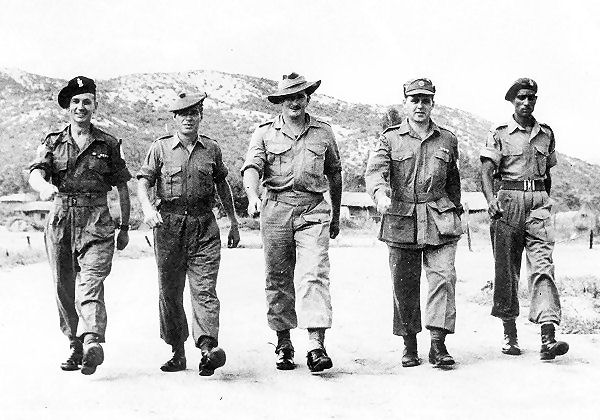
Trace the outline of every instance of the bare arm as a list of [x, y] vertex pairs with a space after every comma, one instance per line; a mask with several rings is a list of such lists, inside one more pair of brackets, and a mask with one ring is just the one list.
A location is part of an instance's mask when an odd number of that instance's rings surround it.
[[138, 198], [141, 204], [142, 210], [144, 214], [144, 222], [148, 224], [152, 228], [153, 228], [159, 225], [163, 222], [159, 212], [156, 209], [151, 203], [149, 197], [149, 193], [150, 185], [147, 179], [142, 177], [138, 179], [138, 187], [137, 185]]
[[130, 219], [130, 196], [128, 187], [126, 182], [121, 183], [116, 185], [119, 196], [119, 202], [121, 218], [121, 226], [118, 233], [117, 238], [116, 245], [118, 250], [121, 250], [125, 248], [129, 242], [128, 227]]
[[240, 238], [238, 228], [238, 222], [236, 217], [232, 194], [230, 186], [226, 178], [215, 184], [216, 186], [217, 192], [230, 221], [230, 231], [228, 237], [228, 248], [235, 248], [239, 244]]
[[30, 172], [29, 183], [32, 188], [39, 193], [42, 200], [48, 200], [52, 198], [58, 191], [57, 187], [51, 183], [45, 180], [45, 174], [43, 170], [39, 169], [35, 169]]
[[259, 186], [260, 178], [259, 173], [254, 167], [250, 167], [245, 169], [243, 175], [243, 185], [249, 201], [248, 208], [248, 214], [253, 217], [257, 216], [260, 212], [261, 201], [259, 195]]
[[491, 160], [487, 159], [483, 159], [482, 162], [481, 172], [482, 184], [482, 189], [487, 202], [488, 202], [488, 212], [491, 218], [495, 219], [501, 217], [503, 210], [500, 206], [498, 201], [494, 195], [493, 186], [493, 173], [495, 168], [494, 164]]

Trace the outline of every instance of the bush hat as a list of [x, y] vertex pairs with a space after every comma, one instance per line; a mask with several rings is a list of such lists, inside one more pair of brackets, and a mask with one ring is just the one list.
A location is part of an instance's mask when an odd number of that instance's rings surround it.
[[62, 109], [68, 109], [70, 104], [71, 98], [76, 95], [84, 93], [89, 93], [96, 94], [96, 85], [93, 79], [88, 78], [84, 76], [77, 76], [69, 81], [67, 85], [61, 89], [58, 95], [58, 103]]
[[276, 104], [281, 103], [284, 97], [303, 91], [305, 91], [307, 95], [311, 95], [321, 84], [321, 80], [309, 82], [302, 76], [294, 72], [288, 75], [283, 75], [282, 80], [279, 82], [277, 91], [267, 96], [267, 99], [272, 103]]
[[426, 78], [417, 78], [409, 81], [404, 84], [404, 93], [405, 97], [412, 95], [422, 94], [423, 95], [429, 95], [433, 96], [436, 90], [431, 80]]
[[176, 112], [202, 103], [207, 96], [205, 92], [194, 94], [189, 94], [185, 92], [181, 92], [178, 96], [176, 100], [172, 103], [168, 110], [171, 112]]
[[516, 96], [519, 90], [524, 89], [532, 90], [536, 94], [538, 89], [536, 82], [532, 79], [528, 78], [519, 78], [512, 84], [506, 93], [505, 100], [511, 102]]

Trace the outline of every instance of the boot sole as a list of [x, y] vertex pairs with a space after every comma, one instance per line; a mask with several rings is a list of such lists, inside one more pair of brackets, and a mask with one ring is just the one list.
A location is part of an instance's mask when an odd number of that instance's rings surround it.
[[102, 364], [104, 360], [104, 355], [102, 347], [98, 344], [89, 348], [88, 350], [84, 352], [83, 360], [81, 369], [81, 373], [85, 375], [90, 375], [95, 373], [97, 366]]
[[421, 364], [421, 360], [419, 358], [415, 358], [417, 359], [414, 359], [406, 361], [402, 361], [402, 367], [415, 367], [420, 365]]
[[429, 361], [434, 367], [443, 366], [451, 366], [455, 364], [455, 360], [451, 359], [443, 359], [437, 360], [430, 358]]
[[501, 350], [503, 354], [515, 356], [521, 355], [521, 351], [520, 349], [516, 349], [512, 348], [507, 350], [503, 349]]
[[296, 364], [292, 362], [288, 362], [290, 363], [276, 363], [276, 368], [279, 370], [293, 370], [296, 368]]

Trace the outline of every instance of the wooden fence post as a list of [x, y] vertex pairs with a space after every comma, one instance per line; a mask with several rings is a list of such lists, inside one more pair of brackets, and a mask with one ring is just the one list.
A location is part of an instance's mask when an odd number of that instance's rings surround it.
[[594, 235], [593, 229], [590, 229], [589, 240], [589, 249], [593, 249], [593, 245]]

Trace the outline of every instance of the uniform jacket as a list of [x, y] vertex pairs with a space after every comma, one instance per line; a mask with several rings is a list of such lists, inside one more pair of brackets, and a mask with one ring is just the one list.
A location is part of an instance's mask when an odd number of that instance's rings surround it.
[[157, 139], [151, 146], [143, 164], [137, 174], [137, 178], [146, 178], [151, 186], [157, 185], [157, 196], [161, 201], [176, 202], [189, 205], [200, 205], [212, 208], [214, 204], [215, 183], [219, 183], [226, 178], [228, 171], [223, 163], [221, 150], [217, 142], [204, 135], [199, 135], [191, 153], [181, 142], [176, 134]]
[[251, 139], [245, 162], [241, 170], [242, 172], [251, 167], [258, 171], [263, 180], [263, 185], [270, 191], [278, 192], [290, 190], [319, 193], [325, 193], [328, 188], [327, 176], [341, 171], [341, 166], [338, 148], [333, 131], [330, 125], [307, 114], [307, 123], [305, 131], [297, 138], [285, 123], [282, 114], [272, 120], [262, 124], [257, 128]]
[[61, 131], [51, 133], [45, 136], [37, 150], [35, 159], [30, 165], [30, 170], [41, 169], [61, 193], [107, 193], [113, 186], [126, 182], [132, 177], [120, 152], [120, 140], [91, 125], [90, 139], [80, 151], [71, 135], [70, 124]]
[[374, 197], [376, 192], [382, 188], [390, 187], [392, 204], [387, 213], [383, 215], [379, 239], [393, 246], [416, 248], [426, 245], [438, 245], [458, 240], [462, 232], [459, 214], [462, 214], [460, 179], [457, 167], [458, 155], [457, 140], [453, 133], [431, 122], [431, 133], [424, 141], [412, 130], [407, 119], [403, 123], [387, 128], [380, 137], [374, 150], [370, 156], [365, 175], [368, 192]]
[[556, 156], [554, 134], [549, 126], [535, 121], [530, 133], [512, 118], [509, 122], [493, 126], [490, 132], [485, 145], [480, 154], [481, 160], [488, 159], [494, 163], [498, 173], [503, 180], [517, 180], [544, 179], [548, 169], [556, 165], [557, 161]]

